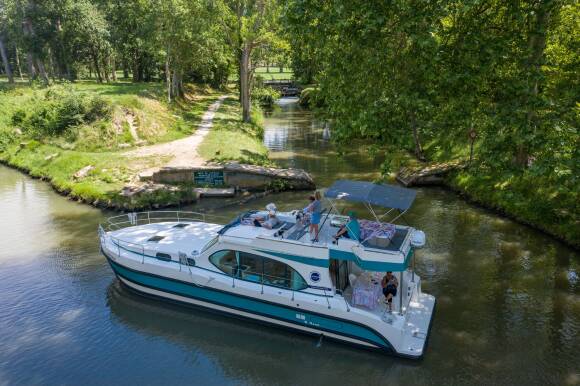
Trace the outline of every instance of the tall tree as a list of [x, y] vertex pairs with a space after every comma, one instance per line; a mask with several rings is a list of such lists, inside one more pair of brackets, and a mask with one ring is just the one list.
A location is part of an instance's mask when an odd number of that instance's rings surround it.
[[242, 120], [248, 123], [251, 119], [251, 92], [254, 74], [253, 55], [258, 48], [276, 39], [276, 32], [279, 28], [280, 7], [276, 0], [226, 0], [226, 4], [229, 11], [229, 17], [227, 21], [227, 28], [230, 41], [237, 59], [238, 69], [240, 100], [242, 107]]

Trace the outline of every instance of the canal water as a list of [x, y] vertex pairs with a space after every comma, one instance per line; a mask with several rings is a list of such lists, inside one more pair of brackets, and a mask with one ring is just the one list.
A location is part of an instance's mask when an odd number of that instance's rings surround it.
[[[543, 234], [466, 203], [452, 193], [438, 188], [420, 189], [414, 207], [402, 220], [427, 232], [428, 246], [417, 254], [416, 269], [423, 279], [423, 290], [436, 296], [438, 303], [426, 355], [422, 361], [410, 361], [356, 349], [326, 340], [319, 346], [317, 339], [200, 311], [181, 308], [136, 296], [119, 285], [98, 249], [97, 224], [112, 214], [67, 200], [53, 192], [47, 184], [0, 165], [0, 385], [25, 384], [146, 384], [253, 385], [260, 384], [303, 385], [543, 385], [580, 384], [580, 254]], [[266, 119], [265, 142], [280, 165], [309, 169], [322, 188], [338, 178], [375, 179], [381, 160], [370, 156], [365, 148], [353, 147], [340, 156], [330, 141], [330, 133], [307, 112], [300, 109], [294, 100], [282, 99], [279, 107]], [[302, 206], [305, 202], [305, 192], [276, 194], [245, 205], [244, 210], [274, 202], [283, 210]], [[210, 213], [215, 221], [226, 222], [243, 208], [238, 205], [224, 206], [224, 200], [206, 200], [192, 209]]]

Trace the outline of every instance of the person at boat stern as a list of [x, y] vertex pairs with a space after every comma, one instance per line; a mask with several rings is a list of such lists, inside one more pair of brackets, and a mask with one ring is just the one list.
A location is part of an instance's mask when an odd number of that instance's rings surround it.
[[321, 195], [319, 191], [316, 191], [314, 195], [310, 197], [312, 202], [308, 207], [308, 211], [309, 211], [311, 215], [310, 224], [310, 229], [309, 229], [311, 236], [311, 241], [318, 242], [319, 224], [320, 224], [322, 208]]
[[340, 227], [339, 231], [337, 233], [334, 237], [333, 243], [337, 243], [338, 239], [342, 237], [353, 239], [358, 241], [360, 238], [360, 226], [356, 217], [356, 213], [353, 211], [348, 212], [349, 219], [348, 223]]
[[392, 311], [392, 301], [393, 297], [397, 294], [398, 283], [398, 279], [392, 273], [392, 271], [388, 271], [384, 277], [383, 277], [381, 282], [383, 295], [385, 296], [388, 305], [389, 311]]

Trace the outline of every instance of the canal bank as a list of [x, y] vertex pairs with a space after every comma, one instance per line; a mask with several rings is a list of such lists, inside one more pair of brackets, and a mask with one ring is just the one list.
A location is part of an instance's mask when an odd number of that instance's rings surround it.
[[[415, 204], [402, 221], [426, 231], [428, 246], [417, 253], [415, 270], [423, 278], [423, 290], [437, 297], [438, 305], [425, 358], [419, 363], [384, 356], [325, 341], [317, 347], [318, 340], [199, 311], [180, 308], [136, 296], [119, 284], [98, 249], [97, 225], [113, 213], [72, 202], [54, 193], [47, 184], [0, 166], [0, 208], [4, 216], [0, 224], [5, 246], [0, 252], [0, 310], [0, 375], [3, 381], [10, 384], [109, 384], [113, 383], [172, 384], [190, 383], [192, 379], [207, 385], [308, 384], [382, 384], [387, 380], [392, 384], [473, 385], [557, 385], [578, 383], [577, 349], [580, 345], [580, 257], [577, 252], [537, 231], [466, 203], [453, 193], [441, 188], [419, 188]], [[381, 160], [369, 156], [365, 148], [353, 147], [340, 158], [322, 124], [290, 101], [282, 100], [279, 108], [266, 117], [264, 138], [271, 157], [284, 167], [308, 168], [322, 189], [337, 179], [377, 179]], [[205, 212], [210, 221], [225, 224], [243, 210], [261, 208], [273, 201], [282, 211], [302, 207], [307, 201], [306, 192], [291, 191], [271, 194], [240, 206], [232, 199], [207, 199], [183, 209]]]
[[[0, 113], [0, 162], [47, 182], [58, 192], [74, 200], [102, 208], [121, 210], [133, 210], [183, 205], [198, 201], [201, 195], [212, 195], [212, 188], [243, 193], [247, 191], [275, 191], [289, 189], [314, 189], [314, 184], [308, 173], [300, 170], [283, 170], [275, 168], [262, 141], [261, 109], [254, 109], [251, 123], [240, 122], [241, 111], [237, 98], [232, 95], [222, 95], [213, 90], [191, 85], [188, 94], [178, 103], [167, 105], [151, 85], [92, 85], [88, 83], [81, 85], [56, 85], [43, 90], [24, 87], [0, 94], [0, 102], [10, 107]], [[34, 120], [48, 110], [52, 115], [68, 110], [57, 106], [79, 100], [88, 105], [98, 104], [102, 111], [98, 119], [62, 128], [59, 132], [50, 131]], [[40, 98], [43, 111], [34, 106], [34, 101]]]

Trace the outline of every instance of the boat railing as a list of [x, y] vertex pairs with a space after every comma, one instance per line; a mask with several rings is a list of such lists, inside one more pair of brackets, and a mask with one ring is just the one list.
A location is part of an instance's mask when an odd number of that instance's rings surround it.
[[145, 212], [132, 212], [108, 218], [104, 224], [101, 224], [103, 231], [108, 232], [134, 226], [162, 222], [194, 222], [205, 221], [206, 215], [202, 213], [189, 211], [149, 211]]
[[130, 252], [133, 252], [141, 256], [141, 263], [144, 264], [145, 260], [145, 244], [136, 243], [120, 239], [109, 234], [107, 234], [103, 226], [99, 225], [98, 231], [101, 244], [101, 246], [105, 246], [108, 238], [116, 251], [116, 255], [111, 256], [114, 258], [121, 257], [121, 250], [126, 250]]

